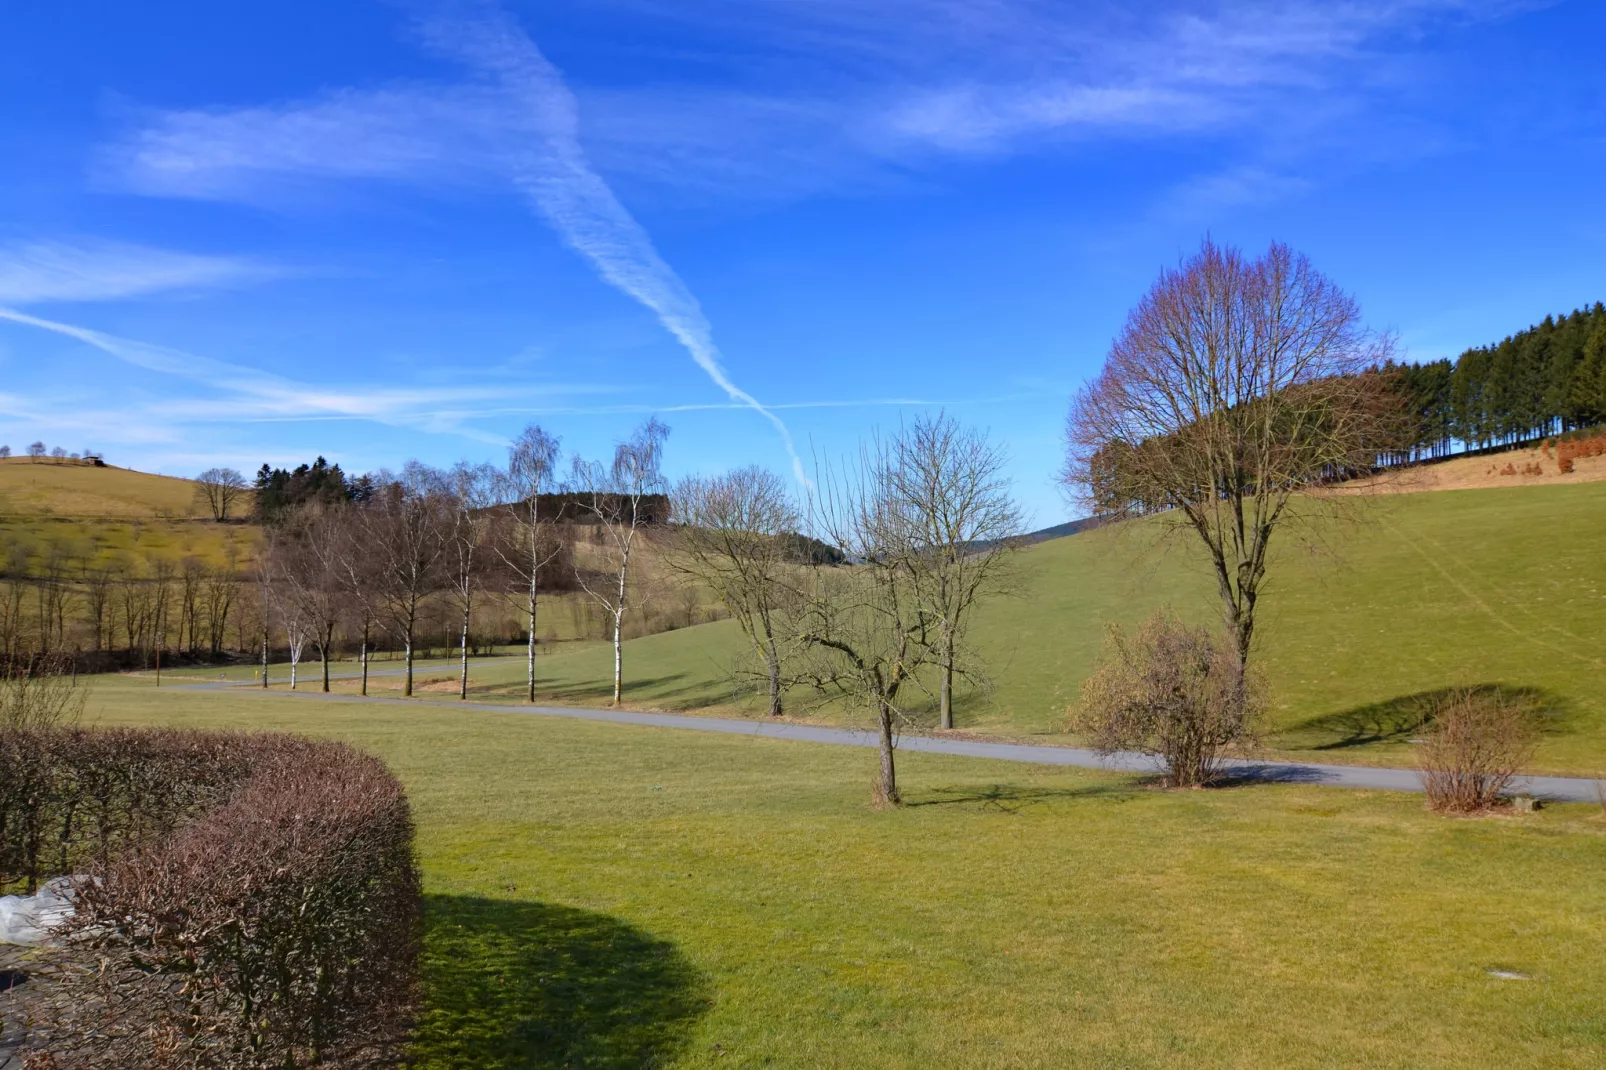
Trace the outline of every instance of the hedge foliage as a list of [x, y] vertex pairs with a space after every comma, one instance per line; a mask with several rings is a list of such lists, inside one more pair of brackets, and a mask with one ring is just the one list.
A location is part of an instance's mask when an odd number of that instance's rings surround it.
[[342, 744], [284, 736], [155, 730], [0, 730], [0, 879], [20, 890], [55, 875], [74, 874], [76, 904], [51, 981], [30, 998], [29, 1066], [80, 1067], [176, 1066], [234, 1068], [373, 1065], [393, 1060], [415, 999], [420, 926], [420, 886], [413, 855], [413, 823], [405, 793], [381, 761]]

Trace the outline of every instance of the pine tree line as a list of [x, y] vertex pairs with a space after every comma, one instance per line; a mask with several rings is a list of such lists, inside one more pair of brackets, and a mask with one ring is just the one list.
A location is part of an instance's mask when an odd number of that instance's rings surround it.
[[1544, 321], [1493, 345], [1469, 349], [1452, 362], [1448, 358], [1421, 364], [1389, 364], [1383, 369], [1398, 374], [1401, 388], [1418, 419], [1419, 436], [1411, 445], [1410, 460], [1444, 457], [1453, 453], [1538, 439], [1606, 422], [1606, 306], [1598, 301], [1592, 308], [1580, 309], [1559, 318], [1547, 316]]

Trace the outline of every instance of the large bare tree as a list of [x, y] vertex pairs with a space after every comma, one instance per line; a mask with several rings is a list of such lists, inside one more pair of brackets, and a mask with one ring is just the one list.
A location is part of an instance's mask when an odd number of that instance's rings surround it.
[[1275, 243], [1256, 260], [1206, 239], [1198, 252], [1165, 272], [1131, 312], [1099, 375], [1078, 392], [1069, 413], [1066, 479], [1099, 514], [1115, 517], [1162, 511], [1198, 536], [1209, 554], [1240, 667], [1249, 659], [1271, 540], [1288, 521], [1332, 505], [1337, 496], [1313, 492], [1346, 473], [1368, 469], [1393, 442], [1397, 406], [1380, 380], [1365, 371], [1388, 355], [1389, 339], [1366, 330], [1356, 301], [1289, 247]]
[[196, 477], [197, 495], [208, 508], [215, 522], [226, 522], [236, 504], [248, 491], [248, 485], [244, 477], [238, 471], [229, 468], [215, 467], [202, 472]]
[[690, 477], [678, 483], [671, 497], [676, 539], [672, 564], [693, 582], [707, 587], [724, 603], [739, 624], [765, 669], [770, 716], [783, 715], [783, 659], [788, 647], [787, 615], [797, 606], [798, 567], [789, 551], [802, 522], [783, 481], [773, 473], [752, 465], [714, 478]]
[[960, 641], [972, 607], [981, 596], [1001, 590], [1007, 577], [1004, 567], [1022, 530], [1021, 513], [1012, 498], [1004, 451], [975, 429], [967, 428], [945, 413], [919, 417], [893, 440], [888, 474], [891, 495], [904, 515], [912, 539], [930, 558], [921, 573], [930, 610], [938, 623], [939, 707], [941, 728], [953, 729], [953, 686]]
[[561, 542], [554, 536], [553, 517], [543, 516], [540, 498], [554, 488], [556, 468], [560, 454], [560, 440], [536, 425], [528, 425], [509, 449], [508, 469], [505, 475], [504, 495], [508, 502], [507, 514], [511, 520], [511, 538], [494, 542], [502, 562], [518, 579], [527, 599], [527, 702], [536, 701], [536, 662], [538, 587], [543, 570], [550, 566], [561, 550]]
[[642, 529], [654, 520], [653, 499], [664, 495], [665, 488], [661, 468], [663, 449], [670, 428], [651, 417], [627, 441], [617, 444], [611, 465], [574, 458], [572, 474], [573, 492], [580, 508], [598, 525], [603, 536], [597, 547], [600, 567], [593, 570], [576, 561], [576, 580], [590, 599], [610, 615], [614, 656], [612, 704], [616, 706], [622, 701], [622, 630], [624, 614], [631, 604], [631, 577]]

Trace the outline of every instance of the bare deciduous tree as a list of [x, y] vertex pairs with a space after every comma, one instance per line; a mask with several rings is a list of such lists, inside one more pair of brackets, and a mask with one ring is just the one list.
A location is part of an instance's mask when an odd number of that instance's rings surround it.
[[799, 566], [789, 561], [789, 542], [801, 526], [799, 514], [780, 478], [762, 468], [747, 467], [713, 478], [691, 477], [679, 482], [671, 496], [677, 549], [671, 563], [693, 581], [713, 590], [735, 617], [765, 669], [769, 715], [782, 716], [782, 695], [786, 686], [782, 665], [790, 637], [783, 618], [796, 607]]
[[367, 573], [383, 625], [404, 648], [405, 666], [404, 695], [412, 696], [414, 679], [414, 650], [416, 633], [426, 598], [440, 589], [451, 516], [440, 473], [412, 461], [398, 478], [382, 478], [371, 500], [357, 511], [359, 536], [372, 565]]
[[248, 489], [247, 481], [237, 470], [215, 466], [199, 474], [196, 478], [196, 493], [198, 498], [205, 503], [215, 522], [223, 522], [229, 519], [231, 510]]
[[819, 660], [809, 673], [818, 686], [839, 692], [851, 703], [874, 715], [881, 758], [875, 798], [886, 806], [900, 804], [894, 754], [899, 728], [910, 719], [905, 697], [910, 688], [929, 694], [919, 680], [922, 670], [936, 663], [941, 635], [940, 623], [923, 593], [930, 590], [933, 559], [908, 515], [906, 501], [899, 495], [892, 470], [897, 462], [897, 447], [879, 443], [862, 448], [858, 459], [836, 470], [821, 466], [812, 502], [813, 522], [819, 535], [848, 555], [849, 565], [815, 568], [799, 620], [799, 639]]
[[983, 595], [1000, 590], [1006, 577], [1004, 567], [1022, 529], [1021, 513], [1011, 497], [1004, 452], [981, 434], [944, 413], [920, 417], [894, 440], [892, 462], [888, 469], [893, 492], [915, 539], [932, 558], [922, 573], [928, 585], [924, 593], [939, 624], [940, 722], [943, 729], [953, 729], [953, 683], [960, 640], [973, 604]]
[[451, 593], [459, 613], [460, 672], [459, 698], [466, 701], [468, 687], [469, 663], [469, 638], [474, 600], [485, 570], [484, 551], [490, 519], [488, 510], [494, 502], [499, 473], [488, 465], [472, 465], [465, 462], [456, 466], [449, 475], [449, 504], [451, 515], [446, 534], [451, 562]]
[[1335, 502], [1335, 496], [1307, 493], [1348, 472], [1368, 469], [1394, 440], [1398, 406], [1379, 380], [1364, 371], [1387, 356], [1389, 341], [1363, 328], [1357, 303], [1297, 253], [1278, 243], [1255, 261], [1206, 239], [1199, 252], [1163, 274], [1132, 312], [1098, 376], [1078, 393], [1069, 414], [1066, 479], [1099, 514], [1118, 516], [1167, 511], [1201, 539], [1208, 551], [1240, 665], [1248, 661], [1271, 538], [1290, 517]]
[[[322, 692], [330, 691], [330, 669], [338, 627], [345, 614], [345, 591], [342, 581], [342, 551], [345, 534], [345, 506], [314, 503], [303, 505], [274, 540], [271, 559], [275, 584], [280, 591], [281, 615], [287, 626], [294, 622], [296, 634], [313, 644], [320, 659]], [[292, 686], [294, 690], [299, 653], [292, 636]]]
[[627, 441], [617, 444], [611, 466], [575, 457], [572, 474], [573, 488], [581, 507], [599, 526], [603, 536], [597, 548], [602, 567], [595, 574], [576, 564], [576, 579], [587, 596], [611, 617], [614, 658], [612, 705], [618, 706], [622, 699], [622, 619], [630, 604], [632, 564], [642, 528], [652, 520], [649, 498], [664, 493], [664, 483], [661, 471], [662, 451], [670, 428], [651, 417]]
[[533, 703], [536, 698], [535, 668], [537, 635], [538, 585], [542, 571], [549, 566], [561, 550], [561, 543], [553, 536], [552, 518], [541, 516], [540, 497], [553, 489], [561, 441], [536, 425], [529, 425], [510, 448], [504, 489], [512, 524], [512, 538], [496, 543], [499, 557], [518, 579], [527, 596], [527, 701]]

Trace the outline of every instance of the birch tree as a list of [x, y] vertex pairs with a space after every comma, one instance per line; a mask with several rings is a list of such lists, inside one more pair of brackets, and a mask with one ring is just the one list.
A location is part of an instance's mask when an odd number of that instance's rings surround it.
[[425, 601], [442, 587], [441, 571], [448, 551], [447, 532], [452, 522], [440, 473], [416, 462], [409, 462], [400, 477], [382, 477], [372, 500], [358, 510], [358, 530], [363, 548], [370, 557], [371, 568], [369, 572], [381, 623], [404, 648], [404, 696], [413, 695], [415, 638]]
[[553, 534], [553, 517], [543, 517], [540, 497], [553, 489], [561, 441], [534, 424], [527, 426], [510, 448], [504, 490], [508, 503], [507, 515], [512, 519], [512, 539], [496, 541], [498, 557], [519, 581], [527, 599], [527, 650], [526, 655], [527, 701], [536, 701], [536, 647], [539, 580], [544, 569], [550, 566], [561, 550], [561, 544]]
[[938, 626], [939, 715], [942, 729], [953, 729], [953, 688], [959, 643], [974, 603], [982, 596], [1002, 590], [1007, 578], [1005, 567], [1021, 532], [1022, 520], [1005, 475], [1006, 455], [980, 432], [965, 427], [944, 412], [934, 416], [922, 416], [894, 439], [886, 471], [892, 496], [907, 525], [916, 550], [930, 556], [920, 573], [925, 583], [922, 593]]
[[662, 496], [665, 490], [661, 469], [663, 447], [671, 429], [653, 417], [636, 430], [630, 439], [617, 445], [611, 465], [574, 458], [572, 473], [573, 488], [580, 507], [599, 527], [603, 537], [597, 549], [600, 560], [597, 570], [589, 570], [576, 560], [576, 580], [582, 589], [610, 618], [614, 658], [612, 705], [618, 706], [622, 699], [622, 627], [624, 615], [631, 602], [631, 577], [642, 529], [653, 520], [653, 499]]
[[800, 566], [790, 560], [789, 542], [803, 525], [782, 479], [754, 465], [712, 478], [691, 477], [679, 482], [671, 496], [676, 548], [670, 563], [692, 581], [711, 590], [730, 610], [764, 668], [768, 693], [768, 713], [776, 717], [783, 715], [783, 693], [787, 685], [782, 666], [790, 641], [789, 613], [797, 607]]
[[300, 626], [317, 651], [321, 663], [322, 691], [330, 691], [330, 666], [335, 647], [335, 639], [345, 608], [341, 572], [345, 506], [324, 506], [310, 502], [300, 509], [275, 544], [277, 561], [276, 576], [283, 588], [283, 598], [294, 605]]
[[494, 502], [499, 473], [487, 465], [472, 465], [465, 462], [456, 466], [449, 475], [451, 520], [446, 533], [451, 568], [451, 591], [459, 616], [460, 671], [459, 698], [466, 701], [469, 675], [469, 639], [475, 595], [485, 570], [486, 535], [490, 520], [489, 511]]

